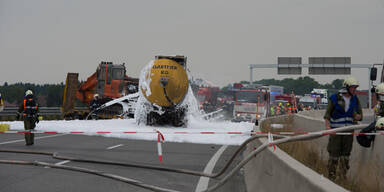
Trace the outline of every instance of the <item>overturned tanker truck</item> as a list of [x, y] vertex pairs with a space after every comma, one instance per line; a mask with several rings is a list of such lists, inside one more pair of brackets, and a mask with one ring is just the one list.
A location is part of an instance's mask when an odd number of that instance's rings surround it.
[[139, 124], [144, 123], [147, 125], [169, 125], [177, 127], [186, 126], [187, 123], [186, 114], [188, 110], [188, 106], [187, 102], [184, 102], [189, 88], [188, 76], [186, 70], [186, 57], [182, 56], [156, 56], [154, 61], [153, 61], [146, 67], [141, 72], [139, 83], [139, 97], [136, 108], [135, 115], [136, 120]]

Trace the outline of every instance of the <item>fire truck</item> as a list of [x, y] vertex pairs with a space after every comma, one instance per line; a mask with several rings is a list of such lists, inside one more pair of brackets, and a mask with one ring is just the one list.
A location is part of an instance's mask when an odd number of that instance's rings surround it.
[[217, 109], [218, 101], [218, 94], [220, 90], [219, 87], [200, 87], [198, 91], [197, 92], [196, 97], [200, 105], [200, 109], [204, 110], [207, 113], [215, 111]]
[[246, 121], [254, 123], [257, 125], [260, 119], [265, 118], [269, 114], [270, 102], [270, 93], [268, 87], [254, 85], [252, 86], [243, 86], [234, 90], [234, 107], [233, 114], [234, 118], [233, 121], [235, 122]]

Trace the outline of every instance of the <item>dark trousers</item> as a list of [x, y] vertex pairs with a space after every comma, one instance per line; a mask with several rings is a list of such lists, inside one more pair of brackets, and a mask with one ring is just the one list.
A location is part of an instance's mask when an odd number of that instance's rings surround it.
[[336, 171], [338, 166], [339, 160], [340, 162], [340, 166], [341, 176], [346, 179], [346, 175], [349, 168], [349, 157], [352, 150], [353, 140], [353, 135], [330, 135], [328, 144], [327, 149], [329, 153], [328, 170], [328, 172], [330, 179], [334, 180], [336, 177]]
[[[36, 125], [35, 118], [27, 117], [25, 117], [24, 120], [24, 129], [27, 131], [33, 130], [34, 129]], [[32, 145], [34, 142], [34, 134], [32, 133], [27, 133], [23, 134], [25, 135], [25, 140], [27, 145]]]

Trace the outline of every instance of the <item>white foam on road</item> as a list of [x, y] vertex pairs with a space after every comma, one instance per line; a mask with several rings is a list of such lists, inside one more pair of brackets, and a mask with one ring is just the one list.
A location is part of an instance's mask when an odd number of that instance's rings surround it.
[[[157, 134], [153, 132], [159, 131], [165, 136], [165, 142], [174, 142], [193, 143], [227, 145], [239, 145], [248, 138], [250, 137], [250, 135], [230, 134], [172, 134], [175, 132], [188, 132], [192, 133], [203, 132], [250, 132], [253, 128], [253, 124], [245, 122], [237, 123], [228, 121], [216, 122], [212, 122], [198, 118], [190, 118], [187, 128], [181, 127], [155, 127], [143, 125], [137, 125], [135, 119], [93, 120], [77, 120], [67, 121], [63, 120], [59, 121], [41, 121], [34, 130], [39, 131], [53, 131], [61, 133], [72, 131], [82, 131], [86, 132], [85, 135], [110, 137], [126, 139], [147, 140], [157, 140]], [[22, 121], [16, 121], [12, 122], [5, 122], [10, 124], [10, 130], [24, 130], [24, 126]], [[94, 133], [102, 131], [120, 132], [121, 133], [108, 133], [102, 134]], [[147, 132], [152, 132], [150, 133], [143, 133], [127, 134], [122, 132], [136, 132], [134, 131]]]

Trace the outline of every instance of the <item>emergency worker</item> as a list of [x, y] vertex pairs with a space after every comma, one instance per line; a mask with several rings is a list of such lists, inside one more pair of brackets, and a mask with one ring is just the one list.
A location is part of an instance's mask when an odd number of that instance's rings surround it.
[[[27, 90], [25, 93], [25, 98], [20, 106], [18, 110], [17, 118], [19, 119], [21, 113], [24, 123], [24, 128], [26, 131], [30, 131], [34, 129], [39, 121], [38, 114], [39, 110], [38, 105], [31, 90]], [[32, 133], [24, 133], [25, 137], [26, 145], [29, 146], [34, 144], [34, 134]]]
[[292, 107], [289, 102], [288, 104], [287, 102], [287, 108], [286, 106], [288, 114], [291, 114], [292, 112]]
[[97, 114], [98, 114], [98, 110], [97, 109], [102, 105], [101, 101], [99, 97], [99, 94], [95, 93], [97, 94], [94, 94], [94, 98], [91, 100], [90, 105], [91, 117], [92, 119], [96, 119], [97, 120], [99, 118]]
[[[361, 105], [359, 100], [355, 94], [356, 89], [359, 85], [358, 81], [354, 77], [350, 77], [345, 79], [343, 83], [343, 88], [337, 93], [332, 95], [329, 99], [327, 108], [326, 112], [324, 116], [326, 129], [332, 129], [357, 124], [357, 121], [362, 121], [362, 110]], [[330, 135], [328, 144], [327, 149], [329, 153], [328, 168], [328, 175], [331, 180], [335, 180], [337, 167], [340, 160], [339, 170], [341, 170], [341, 176], [345, 179], [349, 166], [349, 157], [352, 149], [353, 139], [353, 135]], [[353, 132], [352, 130], [347, 132]]]
[[384, 130], [384, 117], [382, 117], [378, 119], [375, 125], [376, 129], [380, 130]]
[[280, 102], [278, 106], [276, 106], [276, 115], [281, 115], [281, 107]]
[[0, 112], [3, 111], [4, 107], [4, 105], [1, 93], [0, 94]]
[[94, 98], [93, 99], [90, 103], [90, 110], [92, 111], [100, 107], [101, 106], [101, 102], [99, 96], [99, 94], [94, 94]]
[[279, 104], [279, 108], [280, 114], [284, 114], [285, 113], [285, 109], [284, 105], [280, 102]]
[[295, 106], [297, 105], [293, 105], [292, 110], [293, 108], [293, 113], [297, 113], [298, 111], [297, 107]]
[[209, 102], [208, 101], [204, 101], [203, 106], [203, 108], [204, 112], [208, 113], [214, 111], [210, 109], [212, 108]]
[[272, 116], [276, 115], [275, 114], [275, 108], [277, 108], [273, 105], [271, 105], [270, 110], [271, 117]]
[[299, 110], [297, 111], [303, 111], [304, 109], [304, 105], [303, 104], [299, 104], [297, 109]]
[[384, 117], [384, 83], [380, 83], [380, 84], [376, 86], [375, 93], [376, 91], [376, 96], [378, 103], [375, 107], [375, 113], [377, 118]]

